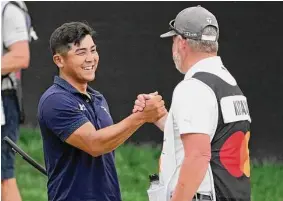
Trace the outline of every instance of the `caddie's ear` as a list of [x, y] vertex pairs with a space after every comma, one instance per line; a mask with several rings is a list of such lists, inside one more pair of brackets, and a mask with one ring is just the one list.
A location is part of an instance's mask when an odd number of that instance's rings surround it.
[[179, 46], [182, 50], [183, 49], [185, 48], [187, 44], [187, 40], [185, 39], [180, 35], [176, 36], [177, 38], [178, 48]]
[[177, 35], [178, 40], [182, 41], [183, 39], [184, 38], [180, 35]]

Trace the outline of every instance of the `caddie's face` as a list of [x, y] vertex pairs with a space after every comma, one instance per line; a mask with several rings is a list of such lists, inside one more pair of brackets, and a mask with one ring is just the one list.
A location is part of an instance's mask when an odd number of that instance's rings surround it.
[[97, 51], [96, 46], [91, 36], [87, 35], [81, 40], [80, 45], [76, 45], [72, 44], [70, 49], [67, 54], [64, 58], [63, 68], [61, 69], [64, 73], [65, 75], [72, 76], [72, 79], [75, 79], [77, 82], [84, 83], [94, 80], [95, 76], [95, 71], [96, 71], [99, 60], [99, 56]]

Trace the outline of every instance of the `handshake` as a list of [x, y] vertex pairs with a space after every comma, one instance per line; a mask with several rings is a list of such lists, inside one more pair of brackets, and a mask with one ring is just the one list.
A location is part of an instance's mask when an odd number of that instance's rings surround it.
[[137, 99], [136, 98], [134, 107], [132, 111], [134, 113], [138, 113], [144, 121], [150, 123], [154, 123], [160, 119], [167, 114], [167, 111], [165, 107], [164, 102], [161, 95], [158, 95], [158, 92], [153, 92], [155, 93], [145, 94], [138, 94]]

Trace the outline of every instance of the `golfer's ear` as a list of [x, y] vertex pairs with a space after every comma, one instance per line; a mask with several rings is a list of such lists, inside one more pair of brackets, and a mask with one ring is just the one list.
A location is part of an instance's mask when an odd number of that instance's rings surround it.
[[57, 68], [63, 68], [64, 66], [64, 58], [59, 54], [55, 54], [54, 56], [53, 54], [53, 59], [54, 63], [59, 67]]

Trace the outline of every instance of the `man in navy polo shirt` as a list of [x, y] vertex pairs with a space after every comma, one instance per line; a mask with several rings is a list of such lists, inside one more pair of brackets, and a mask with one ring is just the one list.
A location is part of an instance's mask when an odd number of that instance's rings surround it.
[[54, 63], [59, 67], [59, 76], [55, 76], [54, 83], [42, 96], [39, 103], [38, 112], [38, 119], [42, 135], [45, 161], [48, 177], [48, 200], [53, 201], [121, 201], [120, 191], [114, 159], [114, 150], [126, 140], [141, 126], [147, 122], [155, 122], [167, 113], [161, 96], [157, 95], [152, 99], [147, 101], [144, 111], [132, 114], [117, 124], [113, 124], [105, 98], [98, 92], [88, 86], [88, 82], [94, 80], [99, 58], [93, 38], [93, 30], [85, 24], [78, 22], [64, 23], [52, 33], [50, 40], [50, 45], [53, 55]]

